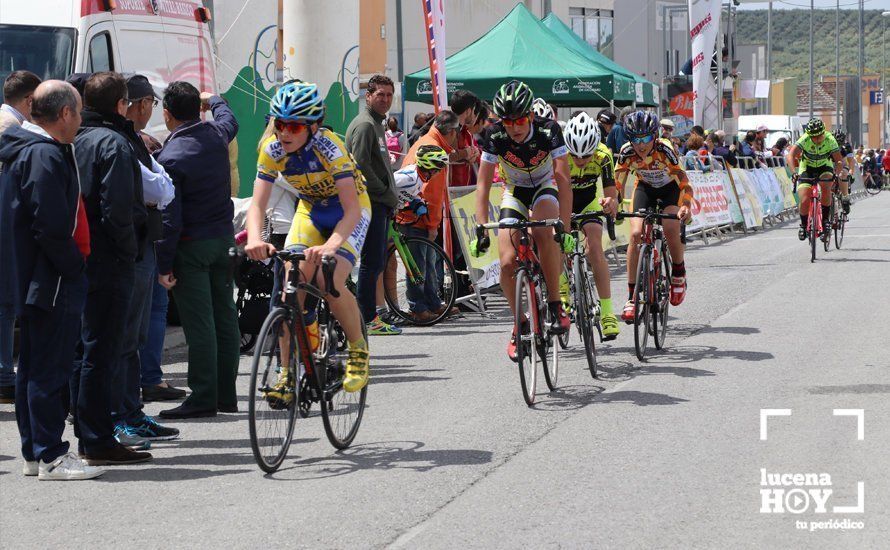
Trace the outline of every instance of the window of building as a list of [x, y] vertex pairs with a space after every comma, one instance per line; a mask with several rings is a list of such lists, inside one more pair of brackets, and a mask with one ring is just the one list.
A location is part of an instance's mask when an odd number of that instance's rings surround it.
[[593, 47], [609, 58], [613, 58], [613, 25], [614, 11], [605, 9], [581, 8], [569, 8], [570, 23], [573, 31]]

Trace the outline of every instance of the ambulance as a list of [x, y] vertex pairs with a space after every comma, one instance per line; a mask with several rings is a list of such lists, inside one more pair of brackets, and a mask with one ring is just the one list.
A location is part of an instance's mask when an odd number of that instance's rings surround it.
[[[170, 81], [186, 80], [202, 91], [219, 92], [215, 70], [215, 49], [210, 27], [211, 13], [201, 0], [0, 0], [0, 82], [12, 71], [23, 69], [32, 71], [43, 79], [65, 79], [68, 74], [80, 72], [116, 71], [122, 73], [138, 73], [146, 76], [160, 97]], [[161, 108], [156, 108], [147, 130], [158, 137], [166, 133]]]

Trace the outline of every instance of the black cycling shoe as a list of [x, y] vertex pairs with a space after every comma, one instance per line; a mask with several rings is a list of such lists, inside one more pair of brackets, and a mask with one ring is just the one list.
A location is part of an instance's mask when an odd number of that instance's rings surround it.
[[803, 241], [807, 239], [807, 232], [806, 228], [802, 227], [799, 227], [798, 233], [798, 237], [800, 241]]

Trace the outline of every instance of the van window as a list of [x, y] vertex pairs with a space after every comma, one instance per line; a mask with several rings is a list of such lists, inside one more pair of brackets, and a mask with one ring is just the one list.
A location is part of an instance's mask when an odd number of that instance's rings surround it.
[[113, 67], [113, 62], [111, 50], [110, 35], [106, 32], [95, 35], [91, 40], [89, 47], [89, 57], [88, 72], [112, 71]]

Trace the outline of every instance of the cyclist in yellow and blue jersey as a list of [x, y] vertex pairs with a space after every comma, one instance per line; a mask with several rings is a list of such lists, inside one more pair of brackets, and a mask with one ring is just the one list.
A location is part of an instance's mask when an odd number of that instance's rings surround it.
[[[367, 383], [369, 378], [369, 352], [363, 334], [361, 317], [355, 297], [346, 287], [346, 281], [360, 253], [370, 219], [370, 201], [360, 172], [340, 139], [331, 131], [321, 127], [326, 107], [315, 83], [291, 82], [280, 88], [271, 102], [270, 116], [274, 121], [275, 133], [261, 144], [253, 197], [247, 218], [248, 241], [244, 251], [253, 260], [264, 260], [274, 253], [276, 247], [262, 240], [261, 231], [273, 183], [279, 175], [298, 192], [300, 202], [284, 247], [305, 253], [306, 259], [301, 266], [305, 280], [311, 280], [322, 257], [334, 257], [337, 262], [334, 284], [340, 295], [327, 297], [332, 312], [339, 321], [347, 337], [349, 350], [343, 387], [348, 392], [360, 391]], [[308, 312], [306, 321], [310, 336], [318, 329], [313, 312]], [[281, 369], [285, 377], [291, 369]]]
[[[601, 211], [616, 216], [618, 207], [618, 194], [613, 174], [613, 158], [611, 152], [602, 141], [598, 125], [594, 119], [583, 111], [576, 114], [567, 123], [563, 135], [569, 154], [569, 167], [572, 189], [573, 214]], [[612, 307], [609, 267], [602, 246], [603, 227], [601, 221], [595, 220], [583, 226], [586, 239], [586, 254], [592, 268], [597, 291], [599, 295], [602, 314], [601, 320], [604, 340], [614, 340], [619, 333], [619, 324]]]

